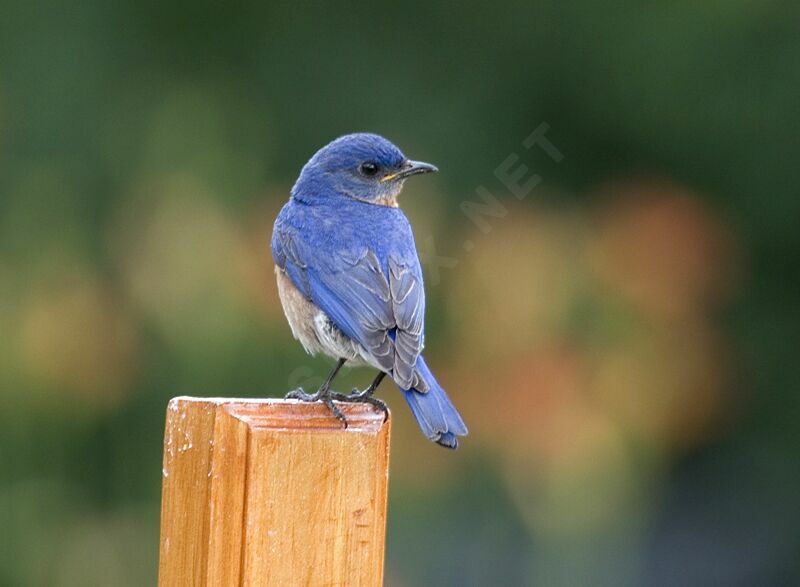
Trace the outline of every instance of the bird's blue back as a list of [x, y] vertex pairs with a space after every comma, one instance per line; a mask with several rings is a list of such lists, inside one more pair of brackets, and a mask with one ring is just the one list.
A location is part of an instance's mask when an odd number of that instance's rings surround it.
[[[293, 197], [286, 203], [278, 215], [272, 240], [272, 253], [281, 268], [287, 252], [280, 238], [281, 230], [290, 235], [297, 247], [298, 259], [312, 267], [328, 271], [341, 271], [350, 266], [353, 261], [370, 249], [379, 260], [384, 274], [388, 276], [388, 261], [390, 254], [408, 263], [421, 285], [423, 279], [412, 230], [409, 221], [400, 209], [363, 202], [332, 193], [328, 198], [319, 198], [312, 204], [304, 203]], [[311, 292], [304, 289], [304, 284], [293, 282], [303, 293], [310, 296]]]

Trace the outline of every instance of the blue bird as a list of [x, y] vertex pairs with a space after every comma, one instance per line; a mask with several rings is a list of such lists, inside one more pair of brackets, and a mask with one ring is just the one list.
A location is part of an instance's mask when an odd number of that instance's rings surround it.
[[[310, 354], [322, 353], [338, 361], [317, 393], [310, 394], [299, 388], [288, 393], [287, 398], [323, 402], [346, 425], [346, 420], [332, 400], [369, 403], [386, 410], [385, 404], [372, 396], [386, 374], [400, 387], [424, 435], [447, 448], [458, 448], [457, 437], [468, 434], [462, 418], [429, 369], [423, 357], [425, 296], [422, 273], [410, 223], [398, 206], [397, 198], [407, 177], [438, 171], [432, 164], [408, 160], [396, 146], [378, 134], [358, 133], [340, 137], [319, 150], [305, 165], [291, 191], [291, 196], [275, 220], [271, 244], [280, 299], [293, 334]], [[331, 382], [345, 363], [370, 366], [380, 371], [368, 388], [347, 395], [331, 391]]]

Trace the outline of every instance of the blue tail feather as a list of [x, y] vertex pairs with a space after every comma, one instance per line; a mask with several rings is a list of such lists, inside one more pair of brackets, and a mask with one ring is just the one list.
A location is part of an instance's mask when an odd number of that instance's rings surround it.
[[417, 362], [417, 367], [425, 380], [429, 385], [429, 390], [423, 393], [413, 389], [403, 389], [405, 397], [423, 433], [430, 439], [445, 447], [455, 449], [458, 445], [457, 436], [462, 436], [468, 433], [467, 428], [457, 410], [444, 390], [438, 383], [427, 366], [421, 355]]

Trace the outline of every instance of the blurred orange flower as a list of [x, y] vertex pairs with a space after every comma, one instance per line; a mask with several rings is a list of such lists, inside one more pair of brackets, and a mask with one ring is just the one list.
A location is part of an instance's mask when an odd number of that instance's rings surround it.
[[729, 294], [737, 278], [738, 256], [733, 238], [726, 226], [701, 199], [688, 190], [664, 180], [654, 179], [642, 179], [606, 185], [599, 189], [600, 209], [594, 214], [596, 230], [588, 252], [592, 269], [603, 283], [617, 291], [633, 304], [655, 317], [668, 319], [706, 310]]

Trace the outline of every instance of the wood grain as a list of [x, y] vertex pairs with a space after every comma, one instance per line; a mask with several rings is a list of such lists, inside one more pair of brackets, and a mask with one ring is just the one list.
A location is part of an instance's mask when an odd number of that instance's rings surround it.
[[172, 399], [167, 410], [164, 450], [159, 577], [160, 586], [381, 585], [383, 574], [390, 426], [381, 413], [363, 404], [338, 404], [350, 422], [345, 430], [323, 405], [279, 400], [204, 399], [183, 397]]

